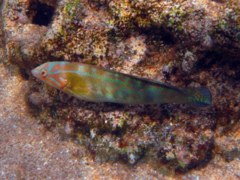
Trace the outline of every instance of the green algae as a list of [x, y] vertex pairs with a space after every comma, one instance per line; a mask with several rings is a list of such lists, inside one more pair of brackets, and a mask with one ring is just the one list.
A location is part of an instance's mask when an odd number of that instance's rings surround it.
[[71, 19], [69, 19], [71, 23], [71, 20], [77, 16], [79, 9], [81, 9], [83, 6], [81, 2], [81, 0], [73, 0], [73, 1], [66, 3], [63, 9], [63, 13], [69, 17]]
[[180, 32], [184, 30], [183, 23], [187, 17], [188, 14], [190, 14], [190, 12], [188, 12], [180, 7], [181, 6], [175, 6], [171, 8], [168, 13], [165, 13], [161, 14], [161, 18], [163, 19], [163, 24], [166, 24], [166, 26], [175, 30], [176, 31], [180, 31]]

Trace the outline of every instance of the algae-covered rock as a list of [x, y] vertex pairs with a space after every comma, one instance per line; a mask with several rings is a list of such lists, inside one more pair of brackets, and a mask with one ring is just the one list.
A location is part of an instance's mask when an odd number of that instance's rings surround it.
[[[240, 106], [240, 60], [240, 5], [238, 0], [224, 1], [198, 1], [182, 0], [173, 1], [111, 0], [62, 0], [58, 1], [36, 0], [28, 0], [14, 1], [6, 0], [2, 5], [2, 16], [8, 61], [4, 64], [11, 64], [18, 67], [25, 78], [29, 81], [28, 92], [24, 92], [29, 106], [29, 110], [47, 129], [59, 131], [62, 137], [83, 145], [95, 156], [96, 161], [123, 161], [134, 165], [141, 159], [148, 158], [171, 169], [183, 172], [193, 168], [206, 165], [213, 157], [215, 140], [220, 153], [227, 161], [231, 161], [239, 157], [239, 148], [236, 144], [236, 140], [231, 141], [214, 139], [220, 127], [223, 137], [227, 139], [233, 138], [230, 132], [239, 132]], [[207, 108], [200, 108], [183, 105], [175, 105], [135, 106], [106, 103], [92, 103], [75, 99], [57, 90], [40, 83], [32, 77], [30, 70], [34, 67], [45, 62], [54, 60], [86, 63], [138, 76], [161, 81], [180, 87], [193, 87], [206, 86], [212, 91], [213, 105]], [[227, 143], [231, 144], [231, 148], [224, 149]], [[229, 157], [231, 153], [236, 154]]]

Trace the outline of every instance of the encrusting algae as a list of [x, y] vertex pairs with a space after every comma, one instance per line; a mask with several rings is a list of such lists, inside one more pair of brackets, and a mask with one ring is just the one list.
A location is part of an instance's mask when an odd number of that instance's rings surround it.
[[[200, 1], [180, 0], [176, 1], [108, 0], [50, 0], [38, 0], [14, 1], [6, 0], [2, 5], [2, 21], [5, 37], [3, 44], [6, 44], [6, 61], [20, 68], [21, 73], [27, 81], [25, 99], [29, 107], [30, 116], [34, 116], [36, 121], [42, 123], [49, 131], [60, 132], [64, 139], [68, 138], [86, 147], [96, 160], [100, 158], [104, 161], [123, 161], [132, 164], [137, 164], [141, 158], [145, 165], [150, 165], [146, 162], [149, 158], [161, 173], [164, 168], [168, 170], [185, 171], [206, 165], [206, 169], [211, 172], [209, 161], [213, 159], [216, 164], [215, 172], [219, 172], [219, 166], [222, 172], [240, 172], [222, 166], [218, 158], [229, 161], [237, 161], [239, 149], [239, 137], [233, 137], [234, 132], [239, 132], [240, 85], [239, 81], [240, 67], [240, 21], [239, 0], [219, 1]], [[176, 102], [158, 105], [161, 101], [156, 97], [157, 105], [131, 105], [127, 102], [124, 106], [118, 103], [94, 103], [78, 100], [47, 86], [41, 85], [30, 73], [33, 68], [49, 61], [60, 61], [64, 59], [67, 62], [79, 62], [128, 74], [122, 77], [130, 79], [129, 74], [140, 78], [132, 77], [147, 85], [164, 86], [160, 83], [141, 80], [142, 77], [168, 83], [177, 87], [199, 87], [204, 86], [211, 90], [213, 104], [207, 108], [197, 108], [187, 105], [175, 105]], [[114, 94], [120, 97], [113, 100], [127, 99], [121, 97], [127, 93], [125, 86], [123, 95], [111, 91], [112, 84], [102, 89], [111, 89], [100, 96], [101, 101]], [[143, 98], [134, 98], [135, 102], [140, 100], [145, 101], [150, 93], [141, 94], [133, 88], [134, 92]], [[96, 93], [101, 86], [92, 87]], [[89, 80], [85, 84], [98, 84]], [[74, 90], [74, 97], [78, 94], [79, 90]], [[200, 175], [204, 168], [195, 172]], [[225, 173], [226, 178], [230, 174]], [[187, 89], [178, 89], [184, 91]]]

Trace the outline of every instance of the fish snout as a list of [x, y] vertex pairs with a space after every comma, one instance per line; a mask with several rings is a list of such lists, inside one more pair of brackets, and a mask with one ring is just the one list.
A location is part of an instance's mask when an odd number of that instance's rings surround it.
[[39, 72], [38, 71], [36, 68], [34, 69], [32, 69], [31, 72], [34, 77], [38, 77]]

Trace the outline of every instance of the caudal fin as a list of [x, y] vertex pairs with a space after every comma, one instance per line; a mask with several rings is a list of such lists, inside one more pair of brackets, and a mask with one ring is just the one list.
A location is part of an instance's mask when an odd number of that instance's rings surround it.
[[210, 106], [212, 103], [212, 98], [211, 93], [208, 88], [202, 87], [198, 88], [188, 88], [184, 89], [184, 92], [187, 93], [188, 102], [194, 105], [201, 107]]

